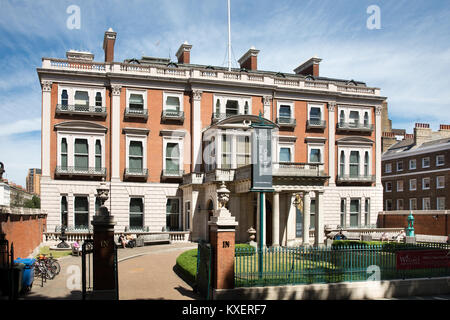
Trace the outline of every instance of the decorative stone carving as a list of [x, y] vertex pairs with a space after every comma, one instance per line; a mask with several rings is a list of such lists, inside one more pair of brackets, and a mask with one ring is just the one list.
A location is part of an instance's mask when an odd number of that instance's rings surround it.
[[267, 96], [263, 96], [263, 103], [266, 107], [266, 105], [270, 105], [271, 102], [273, 97], [269, 95], [265, 95]]
[[334, 112], [336, 107], [336, 102], [329, 102], [328, 104], [328, 108], [330, 112]]
[[382, 109], [383, 109], [382, 106], [376, 106], [375, 111], [376, 111], [376, 115], [381, 115]]
[[97, 188], [97, 197], [100, 201], [101, 202], [101, 206], [96, 214], [98, 215], [105, 216], [109, 216], [109, 212], [108, 210], [104, 205], [104, 203], [108, 200], [109, 196], [109, 190], [106, 185], [106, 184], [103, 179], [103, 181], [101, 183], [99, 188]]
[[229, 200], [229, 196], [230, 192], [226, 187], [225, 183], [222, 180], [222, 183], [220, 187], [217, 191], [218, 196], [219, 208], [225, 208]]
[[201, 90], [194, 90], [192, 91], [193, 97], [193, 99], [196, 100], [201, 100], [202, 92]]
[[111, 85], [112, 93], [112, 95], [120, 95], [122, 86], [120, 85]]
[[50, 81], [42, 81], [42, 91], [46, 92], [50, 92], [52, 87], [52, 82]]

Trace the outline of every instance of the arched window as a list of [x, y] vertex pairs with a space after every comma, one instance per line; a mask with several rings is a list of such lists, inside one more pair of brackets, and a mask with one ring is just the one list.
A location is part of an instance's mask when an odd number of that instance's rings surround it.
[[217, 99], [216, 104], [216, 110], [215, 108], [216, 117], [219, 117], [220, 115], [220, 110], [221, 108], [220, 101], [221, 100]]
[[96, 93], [95, 102], [95, 106], [98, 107], [102, 107], [102, 97], [100, 92], [98, 92]]
[[344, 110], [341, 110], [340, 115], [340, 122], [341, 124], [345, 123], [345, 115]]
[[61, 158], [61, 162], [60, 164], [61, 168], [67, 170], [68, 161], [67, 142], [66, 138], [62, 138], [61, 141], [61, 150], [60, 154]]
[[368, 112], [365, 112], [364, 115], [364, 125], [366, 128], [369, 124], [369, 117]]
[[68, 95], [67, 90], [63, 89], [65, 90], [62, 90], [61, 97], [61, 104], [62, 106], [67, 108], [68, 104]]
[[102, 166], [102, 149], [100, 140], [96, 140], [95, 149], [95, 169], [96, 171], [101, 170]]
[[367, 151], [365, 152], [364, 161], [364, 175], [367, 176], [369, 175], [369, 152]]
[[340, 175], [343, 176], [344, 176], [345, 172], [345, 155], [344, 151], [341, 151], [340, 160]]
[[61, 199], [61, 226], [63, 226], [67, 228], [68, 224], [68, 207], [67, 198], [66, 196], [62, 196]]

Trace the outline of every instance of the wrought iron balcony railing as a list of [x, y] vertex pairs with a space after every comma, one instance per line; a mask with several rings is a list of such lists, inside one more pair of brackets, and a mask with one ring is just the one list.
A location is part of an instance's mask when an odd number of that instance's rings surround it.
[[339, 182], [374, 182], [375, 180], [375, 175], [355, 175], [346, 174], [342, 175], [338, 175], [337, 180]]
[[226, 118], [238, 115], [240, 115], [243, 113], [228, 113], [230, 112], [224, 113], [220, 113], [214, 112], [212, 116], [212, 120], [213, 122], [217, 122], [221, 120], [226, 119]]
[[337, 127], [338, 130], [347, 131], [363, 131], [370, 132], [374, 130], [374, 128], [373, 124], [367, 124], [356, 122], [338, 122]]
[[305, 163], [283, 162], [278, 163], [273, 163], [273, 176], [281, 176], [314, 177], [318, 177], [325, 176], [324, 169], [324, 165], [321, 163]]
[[126, 107], [124, 116], [127, 118], [137, 118], [148, 119], [148, 110], [143, 108], [144, 109], [131, 108], [127, 108]]
[[64, 166], [57, 166], [55, 171], [55, 175], [58, 176], [76, 176], [105, 177], [106, 175], [106, 168], [88, 167], [84, 167]]
[[164, 169], [162, 173], [162, 177], [165, 178], [182, 178], [184, 173], [184, 170], [168, 169]]
[[125, 179], [130, 178], [147, 178], [148, 176], [148, 169], [146, 168], [126, 168], [124, 173], [124, 177]]
[[184, 121], [185, 116], [184, 115], [184, 111], [174, 110], [163, 110], [162, 112], [161, 119], [164, 120], [171, 120]]
[[107, 113], [106, 111], [106, 107], [100, 106], [75, 105], [57, 104], [56, 107], [56, 114], [77, 114], [95, 116], [100, 116], [105, 117]]
[[311, 120], [307, 120], [307, 129], [324, 129], [326, 126], [326, 122], [327, 121], [323, 120], [309, 119]]
[[276, 123], [281, 127], [295, 127], [296, 125], [296, 120], [295, 118], [287, 117], [279, 117], [276, 119]]

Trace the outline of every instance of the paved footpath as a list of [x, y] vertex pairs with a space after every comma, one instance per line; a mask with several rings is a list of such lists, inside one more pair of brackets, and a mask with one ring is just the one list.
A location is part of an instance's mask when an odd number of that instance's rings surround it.
[[[196, 243], [182, 243], [184, 244], [157, 245], [134, 248], [118, 249], [119, 273], [119, 297], [121, 300], [138, 299], [164, 299], [175, 300], [200, 299], [200, 297], [193, 292], [192, 288], [179, 277], [175, 273], [173, 269], [176, 263], [176, 258], [183, 252], [197, 247]], [[74, 278], [74, 270], [79, 270], [79, 278], [81, 281], [81, 257], [68, 256], [60, 259], [61, 271], [53, 280], [47, 280], [41, 287], [41, 278], [35, 278], [32, 289], [28, 294], [22, 295], [20, 299], [28, 300], [47, 299], [56, 299], [81, 300], [81, 287], [74, 287], [69, 280]]]

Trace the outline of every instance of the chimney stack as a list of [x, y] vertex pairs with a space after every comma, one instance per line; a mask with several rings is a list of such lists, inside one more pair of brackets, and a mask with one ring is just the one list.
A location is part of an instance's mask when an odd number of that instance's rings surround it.
[[430, 125], [426, 123], [416, 123], [415, 126], [414, 130], [414, 134], [415, 146], [419, 146], [424, 143], [432, 140], [432, 132], [430, 128]]
[[104, 37], [103, 47], [105, 54], [105, 62], [113, 62], [114, 60], [114, 46], [116, 38], [116, 32], [114, 32], [112, 28], [110, 28], [105, 32]]
[[450, 125], [442, 124], [440, 126], [439, 133], [441, 137], [441, 138], [445, 138], [450, 137]]
[[186, 40], [180, 47], [177, 52], [176, 54], [178, 61], [179, 64], [190, 64], [190, 51], [192, 47]]
[[244, 68], [248, 70], [257, 70], [257, 56], [260, 51], [256, 49], [252, 46], [238, 61], [239, 63], [241, 68]]
[[319, 77], [319, 64], [323, 60], [315, 56], [311, 58], [305, 62], [295, 69], [294, 70], [295, 73], [307, 76], [307, 75], [311, 75], [315, 77]]

